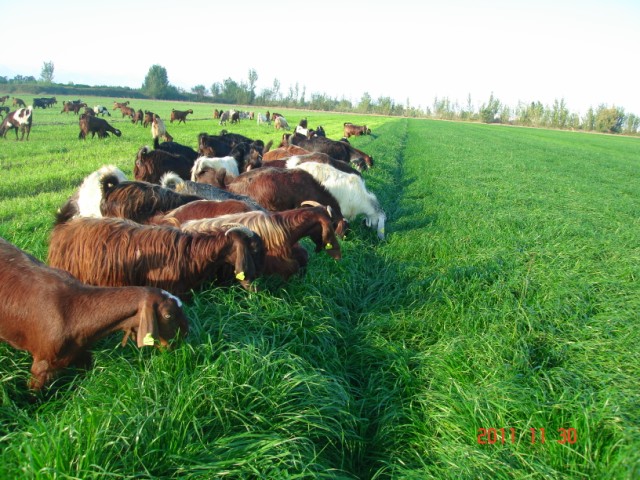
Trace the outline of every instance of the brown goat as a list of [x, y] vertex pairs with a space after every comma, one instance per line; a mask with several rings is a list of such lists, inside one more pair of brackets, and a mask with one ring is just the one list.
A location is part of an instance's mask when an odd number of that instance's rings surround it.
[[58, 371], [73, 363], [88, 368], [91, 364], [91, 354], [87, 349], [96, 341], [110, 333], [120, 330], [125, 332], [124, 344], [130, 336], [135, 336], [138, 346], [152, 345], [157, 341], [164, 346], [177, 335], [185, 335], [188, 331], [188, 323], [178, 299], [160, 289], [147, 287], [130, 287], [108, 288], [85, 285], [66, 272], [46, 265], [0, 237], [0, 339], [19, 349], [29, 351], [33, 358], [29, 387], [37, 390], [50, 382]]
[[263, 162], [267, 162], [275, 160], [279, 160], [284, 158], [288, 158], [295, 155], [303, 155], [311, 152], [301, 147], [294, 145], [288, 145], [286, 146], [277, 148], [264, 153], [263, 156]]
[[353, 163], [358, 168], [369, 168], [373, 166], [373, 158], [367, 154], [360, 150], [356, 149], [346, 142], [333, 140], [322, 136], [315, 136], [308, 138], [306, 136], [295, 133], [293, 134], [284, 134], [280, 146], [281, 147], [289, 145], [296, 145], [312, 152], [320, 152], [325, 153], [338, 160]]
[[170, 123], [172, 123], [175, 121], [173, 120], [178, 121], [178, 125], [180, 122], [185, 123], [186, 123], [186, 118], [188, 114], [193, 114], [193, 110], [190, 109], [185, 111], [181, 111], [173, 109], [172, 108], [170, 119]]
[[285, 169], [269, 167], [255, 169], [235, 177], [229, 177], [224, 170], [217, 173], [213, 170], [205, 169], [197, 176], [197, 181], [211, 184], [216, 187], [225, 189], [233, 193], [249, 196], [259, 203], [264, 208], [271, 211], [282, 211], [300, 207], [304, 201], [311, 200], [330, 207], [334, 215], [334, 227], [337, 234], [343, 236], [349, 223], [343, 217], [337, 200], [308, 172], [298, 169]]
[[245, 289], [253, 289], [251, 284], [262, 272], [264, 257], [264, 248], [261, 238], [244, 228], [219, 229], [206, 234], [182, 232], [175, 228], [166, 226], [142, 225], [124, 219], [78, 217], [67, 222], [55, 225], [50, 238], [48, 261], [50, 265], [67, 271], [85, 283], [102, 286], [124, 286], [133, 285], [158, 287], [180, 296], [188, 296], [190, 290], [195, 289], [210, 281], [227, 282], [235, 277]]
[[[310, 237], [316, 245], [316, 252], [325, 251], [334, 259], [341, 259], [340, 247], [331, 222], [331, 211], [325, 207], [317, 204], [317, 206], [270, 213], [262, 212], [253, 212], [225, 215], [220, 217], [189, 221], [181, 225], [181, 230], [188, 232], [206, 232], [228, 224], [241, 224], [260, 235], [264, 243], [266, 251], [264, 269], [265, 274], [279, 275], [285, 280], [306, 266], [306, 252], [301, 254], [299, 250], [303, 248], [298, 243], [302, 238]], [[304, 263], [300, 264], [299, 258], [304, 258]]]
[[5, 139], [9, 130], [14, 129], [16, 136], [16, 141], [18, 138], [18, 131], [19, 129], [22, 133], [20, 140], [21, 142], [23, 140], [26, 132], [26, 140], [29, 140], [30, 131], [32, 124], [33, 112], [32, 106], [25, 108], [21, 108], [8, 114], [3, 120], [0, 126], [0, 135]]
[[173, 172], [184, 179], [189, 179], [194, 162], [180, 155], [174, 154], [160, 149], [156, 150], [150, 150], [145, 146], [138, 151], [134, 168], [134, 178], [139, 181], [144, 181], [159, 184], [162, 176], [168, 172]]
[[128, 106], [130, 102], [128, 101], [124, 101], [126, 102], [114, 102], [113, 110], [119, 109], [123, 107], [124, 106]]
[[145, 128], [149, 126], [153, 123], [153, 119], [155, 114], [151, 111], [145, 110], [144, 114], [143, 125]]
[[139, 123], [144, 126], [143, 124], [144, 114], [142, 110], [140, 109], [138, 109], [135, 113], [132, 119], [132, 123], [135, 124]]
[[120, 109], [120, 110], [122, 114], [122, 118], [126, 117], [124, 116], [129, 116], [132, 120], [134, 117], [136, 112], [135, 109], [132, 108], [127, 106], [122, 106]]
[[249, 212], [254, 210], [251, 206], [244, 202], [239, 200], [227, 200], [223, 201], [209, 200], [204, 199], [191, 202], [170, 211], [165, 214], [158, 214], [148, 220], [149, 224], [178, 226], [186, 221], [218, 217], [224, 215]]
[[99, 139], [109, 137], [108, 132], [113, 133], [116, 137], [121, 137], [121, 131], [110, 125], [105, 119], [97, 117], [93, 113], [93, 115], [85, 113], [80, 116], [79, 121], [80, 132], [79, 135], [79, 139], [85, 139], [90, 132], [93, 139], [97, 133]]

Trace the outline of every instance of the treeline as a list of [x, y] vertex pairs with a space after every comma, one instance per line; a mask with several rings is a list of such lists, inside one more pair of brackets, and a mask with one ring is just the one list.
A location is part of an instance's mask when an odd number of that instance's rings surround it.
[[469, 96], [464, 106], [445, 98], [435, 98], [432, 105], [423, 108], [412, 106], [408, 98], [404, 105], [384, 96], [374, 99], [366, 91], [357, 103], [344, 98], [334, 98], [325, 94], [313, 93], [307, 96], [306, 87], [300, 87], [298, 83], [283, 90], [278, 79], [274, 79], [272, 86], [257, 91], [256, 86], [258, 76], [255, 70], [250, 69], [247, 81], [237, 81], [230, 78], [212, 84], [210, 88], [200, 85], [195, 86], [189, 91], [174, 86], [169, 83], [166, 69], [159, 65], [152, 65], [140, 89], [126, 87], [94, 86], [75, 84], [57, 84], [52, 82], [53, 63], [45, 64], [41, 79], [18, 75], [12, 79], [0, 76], [0, 90], [10, 93], [17, 92], [36, 95], [55, 94], [77, 97], [87, 95], [123, 98], [146, 98], [261, 107], [284, 107], [323, 111], [439, 119], [491, 123], [633, 135], [640, 134], [640, 117], [632, 113], [626, 113], [622, 107], [602, 105], [590, 109], [582, 116], [570, 111], [564, 100], [555, 100], [553, 105], [544, 105], [540, 102], [520, 103], [514, 108], [504, 104], [492, 94], [486, 102], [476, 107]]

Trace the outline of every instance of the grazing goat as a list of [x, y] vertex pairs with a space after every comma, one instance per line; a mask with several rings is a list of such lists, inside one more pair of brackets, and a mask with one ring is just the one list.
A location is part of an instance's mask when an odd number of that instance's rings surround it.
[[375, 195], [367, 190], [361, 176], [348, 173], [339, 170], [328, 164], [313, 162], [303, 162], [297, 164], [296, 169], [304, 170], [310, 174], [333, 195], [339, 204], [342, 213], [347, 220], [351, 221], [361, 214], [366, 215], [366, 225], [376, 230], [379, 238], [384, 239], [384, 232], [386, 216]]
[[90, 132], [93, 139], [97, 133], [98, 138], [104, 138], [109, 136], [108, 132], [113, 133], [116, 137], [121, 137], [121, 131], [110, 125], [105, 119], [97, 117], [94, 115], [86, 114], [82, 114], [79, 119], [79, 126], [80, 128], [79, 139], [85, 139]]
[[219, 124], [222, 125], [226, 125], [226, 122], [229, 121], [231, 113], [230, 111], [223, 111], [225, 112], [221, 112], [219, 118]]
[[25, 103], [22, 99], [14, 97], [13, 99], [12, 106], [17, 107], [22, 107], [22, 108], [26, 107], [26, 105]]
[[343, 136], [348, 139], [350, 136], [354, 136], [371, 135], [371, 130], [365, 125], [363, 126], [355, 125], [349, 122], [346, 122], [343, 124], [344, 130]]
[[198, 173], [204, 168], [212, 168], [218, 170], [225, 168], [229, 175], [236, 176], [243, 172], [249, 171], [262, 165], [261, 146], [256, 146], [256, 142], [250, 144], [242, 142], [233, 147], [227, 156], [211, 158], [207, 156], [200, 157], [195, 161], [192, 171], [191, 178], [194, 182]]
[[178, 124], [181, 123], [179, 122], [186, 123], [186, 118], [188, 114], [193, 114], [193, 110], [191, 109], [185, 111], [181, 111], [173, 109], [172, 108], [170, 119], [170, 123], [174, 123], [174, 120], [178, 122]]
[[190, 147], [173, 141], [169, 142], [164, 142], [160, 143], [157, 137], [154, 140], [153, 145], [155, 150], [160, 150], [168, 152], [173, 154], [180, 155], [185, 158], [193, 162], [200, 156], [197, 151]]
[[276, 117], [275, 121], [274, 122], [275, 128], [276, 130], [281, 129], [286, 130], [290, 130], [288, 123], [284, 117], [280, 115], [280, 116]]
[[0, 117], [2, 117], [10, 112], [10, 108], [7, 106], [0, 106]]
[[5, 96], [0, 97], [0, 104], [4, 105], [7, 100], [9, 99], [9, 95], [5, 95]]
[[129, 118], [133, 119], [136, 113], [136, 109], [126, 106], [122, 106], [120, 109], [123, 118], [126, 116], [131, 117]]
[[18, 129], [22, 132], [20, 139], [20, 141], [24, 140], [25, 134], [26, 132], [26, 140], [29, 140], [30, 131], [32, 123], [32, 115], [33, 109], [31, 106], [18, 109], [10, 113], [9, 112], [0, 125], [0, 134], [4, 139], [10, 129], [15, 129], [16, 139], [18, 141]]
[[162, 176], [168, 172], [173, 172], [185, 179], [189, 179], [194, 162], [185, 157], [162, 150], [151, 150], [145, 146], [138, 151], [134, 167], [134, 177], [136, 180], [159, 184]]
[[111, 115], [107, 108], [101, 105], [95, 105], [93, 108], [93, 110], [96, 115], [100, 115], [104, 117], [105, 113], [107, 116], [111, 116]]
[[302, 155], [312, 153], [301, 147], [294, 145], [289, 145], [281, 147], [268, 151], [263, 154], [263, 163], [269, 162], [274, 160], [278, 160], [288, 158], [295, 155]]
[[[253, 212], [225, 215], [220, 217], [189, 221], [181, 225], [180, 230], [188, 232], [205, 232], [229, 224], [241, 224], [255, 232], [262, 238], [265, 248], [264, 273], [271, 275], [279, 275], [285, 280], [306, 266], [306, 252], [299, 252], [304, 249], [297, 243], [303, 238], [310, 237], [316, 245], [316, 252], [326, 251], [333, 259], [341, 259], [341, 250], [332, 223], [330, 209], [313, 202], [315, 206], [308, 208], [300, 208], [279, 212], [266, 213], [262, 212]], [[303, 259], [302, 265], [298, 259]]]
[[367, 168], [373, 166], [373, 158], [361, 151], [354, 148], [346, 142], [337, 141], [321, 136], [315, 136], [308, 138], [302, 135], [293, 133], [293, 135], [289, 134], [284, 134], [280, 147], [291, 145], [296, 145], [309, 151], [325, 153], [336, 159], [352, 163], [357, 167], [361, 166], [363, 160]]
[[135, 124], [139, 123], [143, 126], [144, 113], [143, 112], [141, 109], [138, 109], [132, 118], [132, 123]]
[[257, 116], [257, 124], [260, 125], [265, 123], [269, 125], [271, 124], [271, 122], [269, 118], [265, 115], [260, 113]]
[[91, 354], [88, 350], [97, 340], [113, 332], [121, 330], [125, 332], [123, 346], [130, 336], [136, 338], [138, 347], [158, 343], [166, 346], [174, 337], [187, 335], [188, 331], [188, 321], [181, 308], [180, 300], [167, 292], [157, 288], [145, 287], [102, 287], [85, 285], [65, 271], [50, 267], [0, 237], [0, 338], [15, 348], [30, 352], [33, 358], [29, 387], [37, 391], [50, 382], [58, 371], [72, 364], [87, 367], [91, 365]]
[[260, 237], [247, 229], [238, 227], [202, 233], [186, 233], [169, 226], [141, 225], [125, 219], [109, 218], [77, 218], [55, 225], [51, 234], [48, 258], [49, 265], [65, 270], [85, 283], [101, 286], [152, 286], [164, 289], [177, 296], [188, 297], [189, 291], [211, 281], [226, 283], [235, 277], [245, 289], [252, 290], [252, 283], [262, 272], [264, 260], [264, 246]]
[[272, 211], [282, 211], [300, 207], [304, 201], [314, 201], [330, 207], [334, 215], [334, 227], [337, 234], [343, 236], [348, 225], [341, 212], [339, 204], [329, 191], [324, 187], [309, 173], [300, 169], [284, 169], [268, 167], [256, 169], [235, 177], [228, 178], [225, 171], [216, 172], [212, 170], [203, 170], [198, 177], [199, 182], [209, 183], [217, 187], [225, 189], [233, 193], [249, 196], [266, 209]]
[[128, 101], [124, 101], [126, 102], [114, 102], [113, 110], [119, 109], [123, 107], [124, 106], [128, 106], [130, 102]]
[[163, 187], [168, 188], [182, 194], [189, 195], [195, 195], [205, 199], [218, 201], [235, 200], [243, 202], [252, 210], [267, 211], [249, 196], [232, 193], [225, 190], [206, 183], [201, 183], [182, 179], [176, 174], [169, 172], [162, 177], [160, 183]]
[[165, 141], [169, 142], [173, 141], [173, 137], [167, 132], [165, 124], [163, 120], [156, 114], [154, 114], [153, 119], [151, 126], [151, 132], [153, 140], [154, 139], [162, 137]]
[[337, 169], [350, 174], [361, 176], [361, 173], [356, 169], [352, 167], [349, 163], [334, 159], [328, 155], [320, 152], [306, 153], [308, 154], [290, 156], [292, 157], [277, 160], [273, 160], [268, 162], [264, 162], [263, 166], [267, 167], [290, 168], [296, 168], [300, 163], [311, 162], [324, 163], [332, 166]]
[[177, 226], [190, 220], [194, 220], [217, 217], [224, 215], [249, 212], [255, 210], [245, 202], [238, 200], [227, 200], [221, 201], [204, 199], [191, 202], [163, 214], [158, 214], [148, 220], [148, 224]]

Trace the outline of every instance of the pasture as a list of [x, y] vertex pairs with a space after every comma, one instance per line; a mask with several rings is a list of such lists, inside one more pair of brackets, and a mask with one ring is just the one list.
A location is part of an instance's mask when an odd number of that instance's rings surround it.
[[[363, 174], [368, 188], [376, 194], [387, 215], [387, 241], [379, 242], [374, 232], [355, 222], [342, 243], [342, 261], [311, 253], [307, 274], [284, 282], [261, 278], [261, 291], [252, 294], [238, 287], [204, 289], [184, 306], [191, 323], [190, 336], [172, 351], [120, 347], [121, 336], [109, 336], [94, 346], [94, 368], [85, 372], [69, 370], [34, 400], [26, 389], [31, 356], [0, 343], [0, 478], [351, 478], [355, 479], [426, 478], [638, 478], [640, 474], [640, 174], [640, 142], [631, 138], [474, 124], [282, 110], [292, 128], [305, 116], [311, 128], [322, 124], [330, 138], [341, 138], [343, 121], [369, 125], [373, 135], [351, 139], [353, 145], [374, 157], [375, 167]], [[109, 120], [123, 132], [120, 138], [78, 140], [77, 115], [62, 113], [60, 106], [35, 112], [29, 143], [0, 138], [0, 236], [44, 260], [54, 213], [88, 174], [105, 164], [115, 164], [131, 178], [136, 151], [151, 142], [150, 130], [123, 120], [117, 110]], [[220, 132], [209, 105], [133, 100], [131, 106], [160, 113], [175, 141], [195, 147], [198, 132]], [[278, 144], [281, 132], [245, 119], [225, 129]], [[194, 108], [185, 125], [168, 123], [170, 109]], [[83, 99], [90, 103], [112, 107], [113, 99]]]

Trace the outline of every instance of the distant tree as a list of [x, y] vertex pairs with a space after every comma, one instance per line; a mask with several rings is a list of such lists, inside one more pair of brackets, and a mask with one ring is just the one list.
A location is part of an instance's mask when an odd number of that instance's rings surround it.
[[155, 99], [166, 99], [170, 94], [169, 84], [167, 70], [163, 67], [157, 64], [152, 66], [149, 70], [141, 89], [148, 96]]
[[634, 134], [638, 133], [640, 126], [640, 117], [634, 114], [628, 114], [625, 119], [623, 133], [628, 134]]
[[247, 88], [250, 98], [248, 103], [250, 104], [254, 102], [256, 95], [255, 91], [256, 87], [256, 83], [258, 79], [258, 75], [255, 69], [250, 69], [248, 74], [248, 78], [249, 82]]
[[501, 103], [498, 99], [494, 97], [493, 92], [492, 92], [489, 99], [488, 103], [482, 105], [479, 112], [480, 118], [482, 122], [487, 123], [492, 123], [496, 121], [498, 113], [501, 108]]
[[48, 84], [52, 83], [54, 76], [54, 65], [52, 61], [48, 62], [44, 62], [41, 72], [40, 77], [40, 82]]
[[205, 96], [207, 94], [207, 90], [205, 86], [203, 85], [197, 85], [193, 87], [191, 91], [196, 95], [197, 100], [202, 100]]
[[612, 107], [608, 108], [601, 104], [596, 111], [595, 120], [596, 130], [601, 132], [610, 133], [620, 133], [622, 128], [623, 122], [625, 117], [624, 112], [621, 108]]
[[357, 107], [357, 111], [361, 113], [370, 113], [371, 111], [372, 98], [368, 92], [364, 92], [359, 103]]
[[596, 117], [594, 111], [592, 107], [590, 107], [582, 121], [582, 125], [584, 130], [589, 131], [594, 131], [596, 127], [595, 128], [596, 122]]

